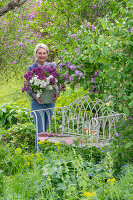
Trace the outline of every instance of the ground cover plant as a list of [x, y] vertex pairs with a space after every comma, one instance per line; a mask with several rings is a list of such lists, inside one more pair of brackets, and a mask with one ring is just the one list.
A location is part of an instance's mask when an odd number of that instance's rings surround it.
[[[1, 178], [1, 199], [76, 199], [131, 199], [133, 194], [132, 189], [133, 174], [132, 155], [132, 131], [127, 123], [126, 124], [127, 128], [123, 131], [124, 121], [121, 121], [117, 130], [119, 134], [116, 138], [115, 135], [110, 141], [110, 147], [99, 148], [95, 147], [89, 148], [87, 146], [83, 148], [76, 148], [67, 145], [45, 141], [40, 142], [39, 146], [41, 150], [39, 153], [35, 152], [34, 145], [34, 140], [35, 132], [32, 120], [28, 117], [29, 111], [27, 108], [18, 109], [19, 106], [15, 105], [13, 114], [18, 112], [15, 122], [8, 125], [9, 129], [5, 128], [1, 129], [2, 136], [5, 139], [1, 141], [0, 152], [1, 162], [0, 160]], [[14, 124], [16, 121], [23, 122], [21, 126], [21, 123]], [[60, 105], [64, 104], [62, 103], [60, 98]], [[29, 120], [29, 123], [25, 122]]]
[[[133, 199], [133, 162], [132, 111], [132, 33], [132, 3], [130, 0], [96, 1], [91, 1], [85, 0], [81, 1], [67, 0], [65, 2], [61, 0], [36, 1], [28, 0], [20, 7], [10, 11], [0, 17], [1, 32], [0, 57], [0, 86], [1, 90], [0, 95], [0, 199], [5, 200], [27, 200], [31, 199], [40, 200], [59, 200], [57, 199], [80, 200], [94, 199], [101, 200], [129, 200]], [[38, 43], [44, 43], [49, 46], [50, 52], [48, 61], [55, 61], [61, 73], [67, 76], [71, 76], [65, 92], [61, 92], [56, 104], [57, 107], [68, 105], [85, 94], [89, 94], [92, 99], [98, 98], [106, 102], [105, 109], [125, 113], [125, 118], [120, 119], [116, 127], [116, 132], [109, 141], [110, 145], [102, 148], [94, 147], [90, 147], [78, 148], [63, 144], [44, 141], [39, 143], [40, 152], [36, 152], [34, 146], [35, 128], [32, 117], [30, 115], [30, 98], [25, 94], [21, 92], [27, 67], [34, 62], [33, 55], [34, 46]], [[4, 0], [0, 2], [0, 9], [11, 1], [9, 0]], [[84, 79], [81, 79], [79, 71], [84, 74]], [[75, 81], [78, 77], [79, 81], [78, 86]]]

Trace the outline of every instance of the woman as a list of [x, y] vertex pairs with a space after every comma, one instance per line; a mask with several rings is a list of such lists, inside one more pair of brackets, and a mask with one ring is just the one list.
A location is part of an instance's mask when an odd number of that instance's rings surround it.
[[[37, 133], [41, 133], [42, 132], [47, 131], [49, 123], [49, 119], [51, 119], [53, 111], [52, 110], [54, 109], [50, 109], [49, 108], [53, 108], [55, 107], [55, 103], [58, 96], [58, 92], [56, 92], [54, 96], [55, 96], [53, 100], [54, 101], [49, 104], [43, 104], [42, 101], [44, 101], [40, 98], [38, 98], [36, 92], [35, 93], [33, 89], [31, 89], [27, 91], [27, 93], [31, 98], [31, 111], [38, 110], [36, 113], [32, 112], [33, 114], [35, 125], [36, 125]], [[55, 66], [51, 63], [46, 62], [47, 58], [48, 58], [49, 50], [47, 45], [43, 44], [38, 44], [35, 48], [34, 53], [36, 54], [34, 54], [36, 61], [35, 63], [28, 67], [27, 72], [30, 71], [39, 66], [45, 66], [43, 65], [52, 66], [54, 67]], [[49, 109], [47, 112], [42, 111], [38, 111], [42, 109]], [[35, 141], [35, 146], [37, 143], [37, 136], [36, 134]]]

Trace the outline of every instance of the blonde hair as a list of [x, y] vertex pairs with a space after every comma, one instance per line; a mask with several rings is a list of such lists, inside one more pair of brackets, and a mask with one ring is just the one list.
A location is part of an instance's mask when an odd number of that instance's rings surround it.
[[41, 43], [37, 45], [36, 46], [34, 50], [34, 56], [35, 56], [38, 50], [38, 49], [42, 48], [46, 50], [48, 54], [49, 52], [48, 46], [42, 43]]

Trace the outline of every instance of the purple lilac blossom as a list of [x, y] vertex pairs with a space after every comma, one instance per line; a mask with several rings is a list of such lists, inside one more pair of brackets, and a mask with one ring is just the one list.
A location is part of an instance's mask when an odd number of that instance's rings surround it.
[[95, 90], [96, 86], [97, 85], [92, 85], [92, 89], [93, 87]]
[[95, 78], [92, 77], [91, 79], [91, 83], [95, 83], [96, 85]]
[[93, 25], [91, 25], [92, 30], [95, 31], [96, 29], [97, 28]]
[[97, 7], [98, 6], [94, 5], [93, 4], [92, 9], [97, 8]]
[[69, 79], [69, 74], [67, 72], [64, 76], [63, 74], [62, 77], [64, 81]]
[[81, 64], [81, 68], [84, 68], [84, 66], [85, 65]]
[[52, 84], [53, 86], [55, 83], [55, 77], [54, 77], [50, 79], [50, 81]]
[[87, 29], [90, 29], [90, 26], [92, 25], [88, 24], [87, 27]]
[[94, 91], [94, 89], [89, 89], [89, 92], [93, 93]]
[[70, 66], [70, 69], [73, 71], [77, 70], [76, 64], [75, 66], [74, 64]]
[[56, 66], [59, 68], [59, 72], [62, 72], [62, 68], [64, 64], [62, 63], [60, 63]]
[[71, 62], [69, 61], [65, 63], [65, 66], [67, 70], [70, 66]]
[[130, 115], [129, 120], [132, 121], [132, 116], [131, 117]]
[[12, 43], [16, 45], [18, 43], [16, 41], [12, 41], [14, 42]]
[[77, 35], [75, 34], [68, 34], [68, 36], [74, 38], [72, 39], [77, 39]]
[[29, 20], [33, 20], [35, 18], [35, 14], [33, 13], [29, 14], [27, 14], [27, 16]]
[[34, 32], [31, 32], [31, 35], [34, 35]]
[[24, 43], [20, 43], [20, 46], [24, 48], [26, 48], [26, 47]]
[[99, 90], [96, 89], [96, 93], [99, 93]]
[[79, 76], [80, 78], [84, 78], [84, 74], [80, 71], [76, 70], [75, 72], [75, 76]]
[[30, 43], [34, 43], [34, 40], [30, 40]]
[[39, 0], [37, 3], [39, 7], [41, 3], [42, 4], [43, 1], [41, 0]]
[[73, 81], [74, 78], [73, 75], [70, 75], [69, 79], [71, 80], [69, 81]]
[[31, 89], [31, 87], [29, 83], [28, 82], [24, 82], [24, 86], [21, 91], [23, 92], [27, 90]]
[[[24, 83], [24, 87], [22, 88], [22, 92], [23, 92], [30, 89], [31, 88], [31, 84], [30, 81], [35, 74], [39, 79], [44, 80], [47, 78], [45, 77], [51, 75], [54, 77], [50, 79], [50, 81], [52, 84], [53, 86], [55, 83], [55, 79], [58, 75], [59, 76], [61, 75], [57, 72], [55, 67], [51, 66], [52, 67], [46, 66], [42, 66], [44, 67], [39, 66], [33, 69], [33, 70], [28, 72], [28, 73], [24, 75], [24, 78], [28, 81]], [[66, 80], [70, 77], [69, 76], [67, 73], [64, 77], [65, 81]]]

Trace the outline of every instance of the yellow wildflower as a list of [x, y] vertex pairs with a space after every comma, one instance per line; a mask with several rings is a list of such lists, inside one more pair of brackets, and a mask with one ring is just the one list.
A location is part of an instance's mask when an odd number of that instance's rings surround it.
[[34, 154], [38, 157], [40, 156], [40, 153], [38, 153]]
[[40, 157], [38, 157], [37, 161], [41, 161], [43, 159]]
[[55, 145], [58, 146], [59, 144], [59, 142], [56, 142]]
[[109, 107], [111, 102], [110, 100], [108, 103], [105, 104]]
[[28, 161], [27, 163], [28, 167], [30, 164]]
[[110, 179], [108, 179], [107, 182], [112, 185], [114, 185], [114, 182], [117, 180], [114, 178]]
[[91, 196], [96, 197], [96, 193], [94, 192], [92, 193], [88, 192], [84, 192], [84, 196], [89, 197], [93, 197]]
[[34, 154], [29, 155], [32, 157], [34, 157]]
[[41, 141], [39, 141], [38, 144], [40, 145], [43, 144], [48, 142], [45, 140]]

